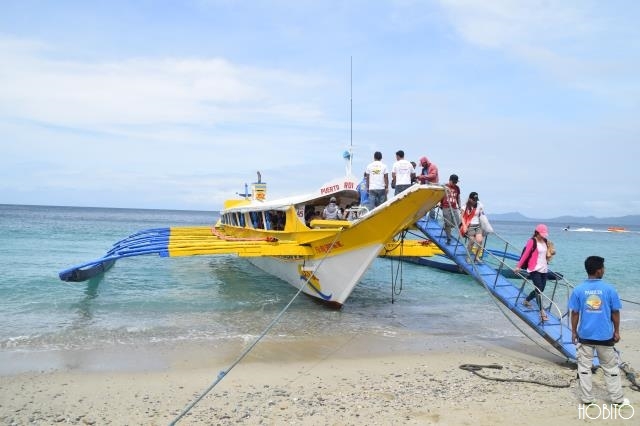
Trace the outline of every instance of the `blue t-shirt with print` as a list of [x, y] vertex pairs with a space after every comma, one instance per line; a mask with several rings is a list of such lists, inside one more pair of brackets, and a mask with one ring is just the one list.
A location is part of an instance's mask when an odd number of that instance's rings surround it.
[[621, 303], [618, 295], [614, 287], [610, 284], [600, 279], [588, 279], [574, 288], [569, 300], [569, 309], [580, 313], [580, 318], [577, 332], [580, 339], [599, 341], [608, 341], [612, 339], [614, 331], [611, 315], [612, 311], [619, 311], [621, 308]]

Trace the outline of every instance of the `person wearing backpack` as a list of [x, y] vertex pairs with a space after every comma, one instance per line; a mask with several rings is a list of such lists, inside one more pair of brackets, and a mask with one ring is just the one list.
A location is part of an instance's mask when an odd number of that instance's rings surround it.
[[540, 318], [543, 322], [549, 320], [543, 306], [541, 295], [546, 286], [548, 267], [548, 262], [555, 253], [554, 249], [548, 245], [548, 229], [546, 225], [542, 224], [538, 224], [535, 228], [533, 236], [527, 242], [514, 271], [518, 272], [522, 269], [526, 269], [529, 274], [529, 278], [536, 288], [523, 300], [522, 304], [528, 308], [532, 308], [531, 301], [535, 297], [540, 313]]
[[331, 197], [330, 202], [324, 209], [322, 213], [322, 218], [328, 220], [336, 220], [343, 219], [342, 215], [338, 206], [337, 207], [337, 202], [335, 197]]

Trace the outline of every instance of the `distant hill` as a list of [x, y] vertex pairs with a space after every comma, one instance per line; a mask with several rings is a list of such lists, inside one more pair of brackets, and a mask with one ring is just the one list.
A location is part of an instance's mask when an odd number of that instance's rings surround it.
[[565, 225], [582, 224], [612, 225], [623, 226], [640, 226], [640, 215], [630, 215], [619, 217], [611, 217], [599, 218], [592, 216], [583, 217], [569, 216], [564, 216], [547, 219], [537, 219], [527, 217], [517, 212], [509, 212], [511, 213], [495, 214], [490, 215], [491, 220], [517, 222], [533, 222], [556, 223]]

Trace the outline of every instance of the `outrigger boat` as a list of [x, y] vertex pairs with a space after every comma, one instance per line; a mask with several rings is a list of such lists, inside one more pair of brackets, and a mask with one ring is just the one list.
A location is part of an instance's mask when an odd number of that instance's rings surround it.
[[157, 254], [168, 257], [181, 256], [233, 254], [246, 258], [260, 269], [287, 282], [307, 294], [333, 307], [341, 308], [376, 256], [430, 256], [441, 253], [440, 249], [424, 240], [393, 239], [412, 226], [442, 199], [445, 189], [440, 185], [415, 185], [370, 211], [353, 208], [351, 220], [326, 220], [314, 217], [335, 197], [340, 206], [359, 205], [360, 195], [356, 189], [358, 182], [350, 173], [350, 163], [346, 176], [329, 182], [307, 195], [270, 201], [266, 198], [266, 184], [259, 179], [252, 186], [251, 194], [246, 190], [243, 198], [226, 201], [216, 226], [180, 227], [152, 229], [136, 233], [117, 243], [101, 258], [60, 272], [59, 277], [65, 281], [83, 281], [103, 273], [119, 258], [148, 254]]

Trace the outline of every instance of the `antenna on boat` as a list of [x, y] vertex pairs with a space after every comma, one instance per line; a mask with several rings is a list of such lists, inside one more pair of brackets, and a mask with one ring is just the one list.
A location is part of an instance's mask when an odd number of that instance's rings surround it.
[[352, 173], [353, 149], [353, 90], [352, 64], [352, 55], [350, 61], [350, 145], [348, 151], [343, 152], [343, 157], [347, 160], [346, 169], [346, 175], [351, 177]]

